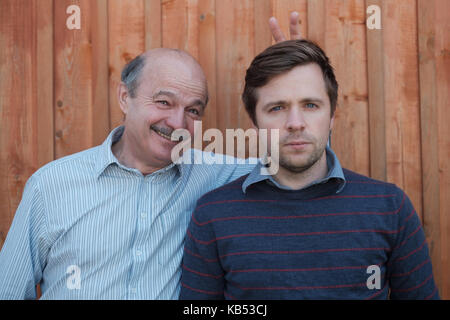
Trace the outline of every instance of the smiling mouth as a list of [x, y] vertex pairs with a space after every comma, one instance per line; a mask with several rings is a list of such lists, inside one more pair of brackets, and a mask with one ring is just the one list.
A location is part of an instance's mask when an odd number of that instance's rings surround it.
[[[161, 130], [158, 128], [154, 126], [151, 126], [150, 129], [152, 130], [160, 136], [172, 142], [176, 142], [176, 140], [172, 140], [171, 134], [172, 136], [172, 134], [165, 130]], [[183, 139], [183, 137], [180, 137], [178, 140], [178, 142], [182, 141]], [[167, 132], [162, 132], [162, 131], [166, 131]]]

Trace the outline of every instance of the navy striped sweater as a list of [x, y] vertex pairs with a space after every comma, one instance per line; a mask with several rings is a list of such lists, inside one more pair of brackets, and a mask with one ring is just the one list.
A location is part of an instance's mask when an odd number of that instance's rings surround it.
[[420, 220], [409, 199], [402, 190], [392, 184], [374, 180], [344, 169], [346, 185], [340, 194], [336, 194], [337, 183], [333, 181], [298, 191], [281, 190], [263, 181], [250, 186], [244, 195], [242, 185], [247, 175], [204, 195], [198, 202], [187, 231], [181, 282], [181, 299], [415, 299], [438, 299], [439, 295], [433, 278], [431, 261]]

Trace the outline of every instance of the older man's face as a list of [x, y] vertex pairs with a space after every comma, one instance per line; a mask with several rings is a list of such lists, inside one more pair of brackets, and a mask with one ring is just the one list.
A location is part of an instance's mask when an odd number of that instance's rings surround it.
[[168, 57], [159, 57], [156, 61], [147, 62], [141, 73], [135, 98], [127, 98], [128, 108], [125, 121], [125, 126], [135, 145], [139, 158], [146, 159], [147, 162], [156, 167], [163, 167], [171, 163], [171, 150], [178, 142], [172, 141], [170, 136], [175, 129], [187, 129], [193, 135], [195, 120], [200, 120], [203, 115], [206, 104], [207, 96], [206, 80], [200, 67], [187, 58]]

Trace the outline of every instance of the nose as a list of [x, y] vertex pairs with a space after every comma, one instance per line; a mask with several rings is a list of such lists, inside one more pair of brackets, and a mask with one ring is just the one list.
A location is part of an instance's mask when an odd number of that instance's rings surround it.
[[167, 125], [174, 129], [181, 129], [186, 127], [186, 117], [185, 113], [184, 108], [175, 108], [171, 110], [170, 114], [166, 120]]
[[303, 113], [300, 109], [296, 107], [292, 107], [287, 115], [287, 119], [285, 125], [288, 131], [291, 131], [304, 130], [306, 125], [305, 118]]

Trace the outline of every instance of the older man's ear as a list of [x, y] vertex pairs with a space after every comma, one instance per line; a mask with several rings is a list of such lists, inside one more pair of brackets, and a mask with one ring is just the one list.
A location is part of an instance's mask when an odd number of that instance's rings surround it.
[[[290, 17], [289, 29], [290, 37], [291, 40], [298, 40], [302, 38], [301, 36], [299, 24], [299, 16], [298, 12], [291, 12]], [[270, 29], [275, 42], [279, 42], [286, 41], [286, 38], [281, 29], [276, 18], [272, 16], [269, 20], [269, 27]]]
[[128, 112], [129, 107], [127, 99], [129, 96], [129, 91], [125, 83], [122, 82], [118, 84], [117, 89], [117, 95], [120, 109], [122, 110], [123, 114], [123, 120], [125, 120], [125, 118]]

